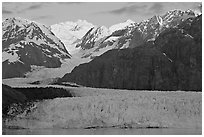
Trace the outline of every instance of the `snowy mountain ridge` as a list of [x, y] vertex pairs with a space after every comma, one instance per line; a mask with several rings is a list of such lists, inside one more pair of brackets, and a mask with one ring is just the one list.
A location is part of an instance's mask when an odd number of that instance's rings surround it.
[[[97, 56], [99, 56], [107, 51], [112, 49], [116, 49], [133, 48], [140, 45], [144, 42], [153, 42], [159, 34], [168, 28], [175, 27], [180, 23], [189, 18], [193, 18], [200, 14], [190, 10], [185, 11], [177, 10], [172, 10], [167, 12], [163, 15], [156, 15], [150, 18], [139, 23], [136, 23], [130, 19], [122, 23], [116, 24], [108, 28], [104, 26], [97, 26], [90, 23], [85, 20], [79, 20], [75, 22], [69, 21], [57, 24], [51, 25], [49, 28], [43, 25], [38, 24], [32, 21], [26, 20], [21, 20], [21, 22], [15, 21], [17, 27], [13, 27], [13, 31], [8, 36], [4, 31], [12, 28], [5, 24], [9, 24], [4, 22], [3, 21], [4, 26], [8, 26], [3, 28], [3, 36], [2, 40], [3, 44], [8, 38], [17, 37], [17, 38], [26, 32], [25, 37], [19, 38], [21, 42], [17, 45], [14, 40], [8, 40], [11, 42], [6, 44], [10, 44], [10, 48], [7, 48], [8, 52], [3, 52], [3, 61], [6, 61], [8, 57], [10, 59], [8, 63], [16, 62], [23, 63], [19, 56], [17, 56], [18, 49], [23, 48], [25, 44], [30, 44], [35, 43], [36, 45], [47, 44], [52, 47], [62, 51], [64, 51], [60, 53], [55, 54], [55, 57], [61, 58], [59, 56], [64, 54], [64, 52], [69, 51], [72, 56], [74, 61], [68, 62], [61, 66], [69, 68], [66, 64], [71, 64], [72, 68], [77, 64], [88, 62]], [[31, 28], [38, 28], [46, 33], [42, 33], [48, 35], [53, 42], [60, 46], [56, 46], [47, 42], [43, 41], [43, 36], [37, 37], [39, 38], [33, 36], [37, 34]], [[50, 58], [54, 56], [50, 55], [49, 49], [43, 49], [42, 50], [44, 55]], [[24, 24], [33, 24], [30, 29], [26, 28], [27, 32], [23, 29], [26, 25]], [[17, 30], [14, 35], [11, 35], [15, 29]], [[49, 67], [48, 71], [46, 67], [46, 72], [51, 71]], [[25, 55], [29, 55], [29, 53], [25, 53]], [[34, 65], [39, 66], [39, 63]], [[55, 34], [58, 38], [54, 37]], [[64, 71], [67, 69], [62, 69]], [[11, 25], [12, 23], [10, 19]], [[70, 71], [72, 69], [68, 69]]]
[[135, 22], [129, 19], [125, 21], [125, 22], [113, 25], [110, 27], [109, 28], [110, 32], [113, 33], [115, 31], [125, 29], [127, 27], [134, 26], [132, 25], [136, 23]]
[[[56, 37], [53, 34], [49, 29], [49, 28], [42, 24], [38, 23], [34, 21], [30, 21], [26, 19], [23, 19], [19, 17], [15, 18], [10, 18], [3, 21], [2, 26], [2, 35], [3, 35], [2, 39], [3, 41], [8, 39], [15, 38], [16, 34], [22, 34], [20, 33], [26, 29], [26, 33], [30, 33], [29, 34], [27, 37], [27, 38], [32, 39], [29, 35], [31, 36], [33, 32], [34, 29], [38, 29], [43, 33], [50, 39], [57, 44], [58, 47], [54, 47], [57, 48], [59, 48], [63, 50], [65, 50], [65, 48], [62, 42]], [[8, 31], [13, 31], [9, 33], [8, 32]], [[36, 36], [32, 37], [35, 38], [35, 37]], [[38, 39], [35, 40], [38, 41]]]
[[[3, 77], [12, 77], [13, 75], [22, 76], [28, 71], [31, 70], [31, 65], [44, 66], [49, 68], [50, 67], [60, 67], [61, 63], [62, 63], [61, 60], [71, 58], [71, 56], [60, 39], [55, 36], [50, 30], [49, 28], [42, 24], [24, 19], [20, 18], [8, 18], [2, 22], [2, 47], [3, 61], [2, 59], [3, 67]], [[16, 73], [12, 73], [13, 69], [12, 68], [16, 66], [17, 68], [16, 69]], [[10, 70], [11, 72], [8, 71]]]
[[125, 22], [114, 25], [107, 29], [105, 30], [109, 33], [105, 33], [108, 35], [102, 35], [99, 37], [96, 31], [96, 29], [93, 29], [87, 32], [85, 36], [83, 37], [81, 42], [77, 44], [77, 47], [81, 47], [81, 50], [78, 51], [81, 52], [81, 56], [82, 58], [87, 57], [93, 58], [96, 56], [98, 56], [111, 49], [116, 49], [133, 48], [142, 44], [143, 42], [148, 41], [154, 41], [157, 36], [162, 32], [168, 28], [176, 27], [179, 24], [184, 21], [188, 18], [193, 18], [197, 16], [198, 15], [191, 10], [184, 11], [178, 10], [171, 10], [173, 11], [169, 11], [163, 15], [156, 15], [151, 18], [147, 20], [145, 20], [139, 23], [135, 23], [134, 21], [130, 20], [125, 21]]

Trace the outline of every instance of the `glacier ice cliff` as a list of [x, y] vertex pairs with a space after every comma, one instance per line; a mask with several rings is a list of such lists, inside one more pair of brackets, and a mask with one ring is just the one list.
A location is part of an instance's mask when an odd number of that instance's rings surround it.
[[21, 113], [10, 119], [6, 119], [3, 124], [9, 127], [14, 127], [35, 129], [40, 128], [88, 128], [107, 127], [130, 128], [155, 128], [153, 127], [162, 128], [174, 127], [177, 128], [202, 128], [202, 97], [201, 93], [193, 92], [159, 92], [133, 91], [127, 92], [114, 92], [114, 94], [105, 94], [88, 96], [68, 98], [59, 98], [48, 100], [44, 100], [33, 104], [28, 111], [28, 109]]

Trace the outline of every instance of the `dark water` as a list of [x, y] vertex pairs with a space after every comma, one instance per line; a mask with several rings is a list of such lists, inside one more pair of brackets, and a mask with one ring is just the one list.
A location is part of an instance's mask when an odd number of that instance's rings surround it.
[[3, 135], [201, 135], [202, 133], [202, 129], [182, 129], [164, 128], [158, 128], [152, 129], [154, 128], [142, 129], [128, 129], [110, 128], [100, 128], [98, 129], [31, 129], [3, 129]]

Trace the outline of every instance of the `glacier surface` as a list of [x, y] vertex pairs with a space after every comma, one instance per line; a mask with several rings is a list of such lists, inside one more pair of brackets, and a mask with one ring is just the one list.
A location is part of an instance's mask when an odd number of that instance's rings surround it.
[[6, 119], [3, 124], [9, 127], [16, 127], [34, 129], [57, 128], [86, 128], [107, 127], [130, 128], [144, 128], [148, 127], [150, 128], [154, 127], [165, 128], [202, 128], [202, 97], [201, 93], [193, 92], [183, 92], [179, 91], [175, 92], [136, 91], [120, 90], [98, 89], [84, 88], [70, 88], [71, 92], [75, 94], [78, 97], [68, 98], [58, 98], [50, 100], [45, 100], [38, 102], [34, 103], [30, 108], [25, 110], [11, 119]]

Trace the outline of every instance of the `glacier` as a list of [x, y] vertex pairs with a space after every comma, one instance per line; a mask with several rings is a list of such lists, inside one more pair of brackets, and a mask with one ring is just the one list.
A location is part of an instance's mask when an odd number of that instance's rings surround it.
[[57, 98], [49, 100], [45, 100], [36, 102], [28, 109], [26, 109], [21, 113], [12, 118], [4, 120], [4, 126], [9, 127], [14, 127], [34, 129], [57, 128], [104, 128], [108, 127], [127, 128], [194, 128], [192, 129], [202, 128], [202, 93], [194, 92], [171, 91], [167, 92], [153, 91], [117, 90], [109, 89], [101, 89], [87, 88], [81, 87], [83, 88], [68, 88], [77, 97], [67, 98]]

